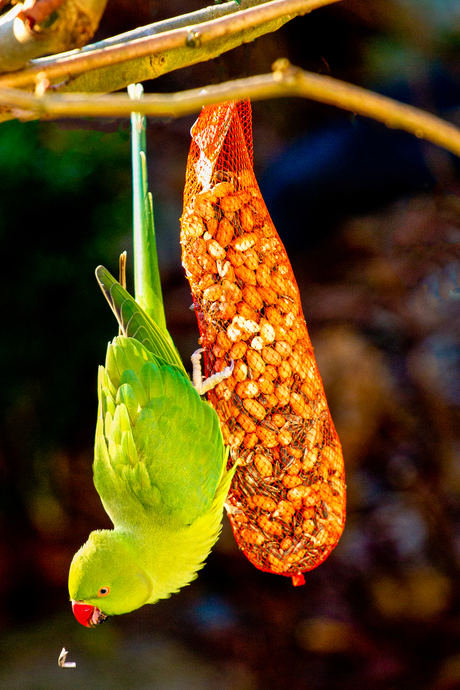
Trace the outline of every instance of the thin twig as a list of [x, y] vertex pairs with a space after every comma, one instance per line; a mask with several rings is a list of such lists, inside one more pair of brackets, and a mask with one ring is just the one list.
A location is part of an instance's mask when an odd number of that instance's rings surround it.
[[[432, 142], [460, 156], [460, 129], [438, 117], [413, 107], [328, 76], [312, 74], [289, 65], [288, 60], [279, 60], [274, 64], [274, 73], [231, 81], [217, 85], [170, 94], [148, 94], [136, 104], [136, 110], [145, 115], [160, 117], [179, 117], [198, 112], [203, 106], [218, 102], [248, 97], [254, 100], [292, 96], [300, 96], [339, 107], [357, 114], [373, 118], [392, 128], [399, 128]], [[44, 119], [64, 117], [91, 117], [96, 116], [127, 117], [132, 109], [132, 101], [123, 94], [96, 96], [89, 94], [65, 94], [45, 95], [40, 98], [20, 90], [0, 89], [0, 104], [21, 110], [20, 115], [35, 114]]]
[[[230, 0], [221, 4], [216, 4], [188, 13], [180, 15], [142, 26], [83, 47], [78, 52], [80, 53], [104, 49], [109, 46], [123, 44], [127, 42], [189, 26], [193, 26], [255, 6], [263, 4], [270, 0], [241, 0], [240, 4]], [[54, 63], [57, 59], [61, 59], [76, 54], [75, 50], [64, 53], [43, 57], [31, 61], [31, 66], [43, 66]]]
[[[34, 84], [38, 74], [43, 72], [50, 81], [74, 76], [90, 70], [106, 67], [139, 58], [153, 55], [176, 48], [185, 47], [195, 50], [214, 40], [223, 38], [231, 34], [238, 34], [274, 20], [282, 18], [288, 19], [308, 13], [317, 8], [334, 3], [340, 0], [273, 0], [264, 4], [241, 11], [229, 16], [216, 19], [204, 23], [130, 41], [122, 45], [112, 45], [99, 50], [79, 52], [63, 58], [56, 57], [54, 62], [47, 65], [43, 64], [11, 74], [5, 74], [0, 77], [0, 87], [29, 87]], [[208, 59], [203, 49], [203, 59]]]

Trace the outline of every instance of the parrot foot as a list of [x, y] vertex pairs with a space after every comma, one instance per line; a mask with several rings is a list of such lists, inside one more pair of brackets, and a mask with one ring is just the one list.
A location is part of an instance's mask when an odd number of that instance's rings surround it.
[[202, 374], [201, 367], [201, 354], [205, 350], [201, 348], [196, 350], [191, 357], [193, 371], [192, 378], [193, 384], [199, 395], [203, 395], [210, 390], [211, 390], [219, 383], [226, 378], [227, 378], [232, 374], [234, 367], [234, 361], [232, 360], [230, 365], [226, 367], [220, 372], [218, 372], [205, 379]]

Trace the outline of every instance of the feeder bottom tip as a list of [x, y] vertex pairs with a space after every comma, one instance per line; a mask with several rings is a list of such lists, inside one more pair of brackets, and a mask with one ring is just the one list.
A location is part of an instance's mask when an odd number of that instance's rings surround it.
[[293, 586], [297, 587], [305, 584], [305, 579], [303, 573], [297, 573], [297, 574], [291, 576]]

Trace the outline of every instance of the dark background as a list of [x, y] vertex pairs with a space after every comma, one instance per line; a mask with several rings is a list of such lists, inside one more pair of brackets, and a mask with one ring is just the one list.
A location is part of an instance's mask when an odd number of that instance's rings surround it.
[[[94, 278], [94, 268], [101, 262], [115, 273], [119, 252], [131, 249], [131, 190], [128, 121], [7, 122], [0, 126], [0, 330], [0, 688], [19, 690], [102, 689], [157, 690], [355, 690], [448, 690], [460, 687], [460, 287], [459, 282], [460, 216], [458, 161], [448, 153], [415, 137], [336, 109], [293, 97], [253, 104], [256, 175], [277, 228], [289, 252], [302, 294], [304, 312], [345, 456], [348, 490], [348, 520], [340, 543], [325, 563], [306, 575], [306, 586], [293, 588], [289, 579], [256, 571], [237, 548], [226, 519], [222, 536], [196, 582], [170, 599], [113, 620], [95, 630], [84, 629], [72, 618], [66, 579], [71, 558], [93, 529], [110, 526], [92, 483], [91, 468], [96, 412], [96, 372], [117, 327]], [[268, 71], [275, 58], [288, 57], [294, 65], [362, 85], [460, 122], [460, 12], [455, 1], [345, 0], [287, 24], [282, 30], [209, 63], [185, 69], [144, 85], [148, 91], [172, 91]], [[186, 363], [196, 348], [198, 335], [189, 288], [180, 265], [179, 226], [190, 128], [195, 117], [171, 121], [148, 120], [149, 184], [153, 193], [168, 325]], [[161, 2], [110, 0], [96, 39], [201, 7], [197, 0]], [[77, 668], [58, 669], [57, 656], [64, 645]]]

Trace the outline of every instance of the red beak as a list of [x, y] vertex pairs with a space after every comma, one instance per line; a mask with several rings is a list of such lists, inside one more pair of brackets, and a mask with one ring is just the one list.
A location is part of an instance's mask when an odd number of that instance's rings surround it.
[[94, 627], [107, 619], [107, 615], [101, 612], [97, 607], [86, 604], [83, 602], [72, 600], [72, 610], [78, 622], [87, 627]]

